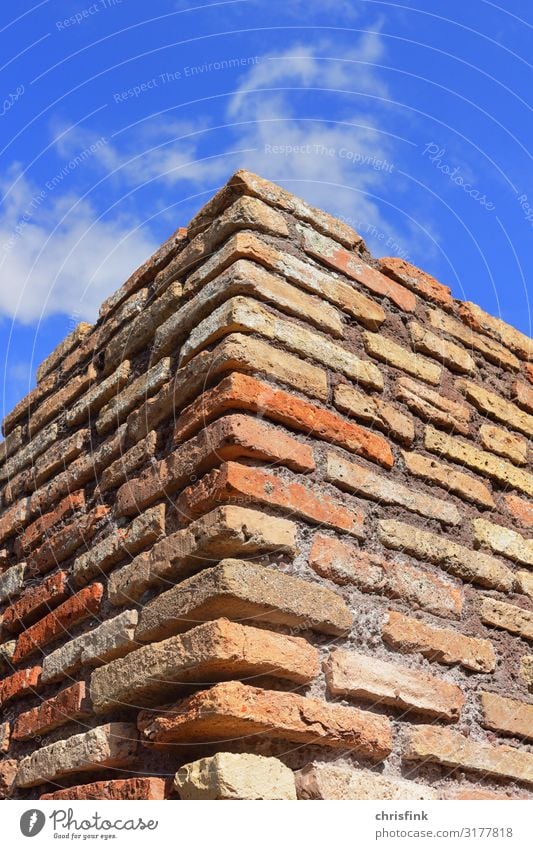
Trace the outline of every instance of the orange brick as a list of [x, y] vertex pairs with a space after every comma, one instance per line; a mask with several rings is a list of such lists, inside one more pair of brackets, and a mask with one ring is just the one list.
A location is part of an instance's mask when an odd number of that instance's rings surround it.
[[40, 800], [76, 801], [89, 800], [101, 801], [128, 800], [163, 800], [167, 797], [165, 792], [166, 784], [164, 780], [155, 777], [137, 777], [133, 778], [94, 782], [89, 784], [76, 786], [41, 795]]
[[482, 715], [482, 723], [485, 727], [503, 734], [508, 734], [523, 740], [529, 741], [533, 740], [533, 705], [514, 699], [506, 698], [494, 693], [482, 692], [480, 695]]
[[17, 663], [29, 656], [34, 652], [63, 637], [68, 637], [70, 628], [87, 618], [96, 614], [99, 609], [104, 590], [102, 584], [94, 584], [83, 589], [68, 599], [55, 610], [26, 630], [18, 637], [13, 662]]
[[355, 752], [375, 762], [381, 761], [390, 753], [392, 745], [391, 725], [387, 718], [354, 708], [329, 704], [320, 699], [307, 698], [293, 693], [265, 690], [245, 685], [239, 682], [231, 682], [218, 685], [179, 702], [174, 709], [159, 715], [149, 711], [139, 713], [138, 725], [144, 739], [156, 747], [183, 742], [190, 744], [211, 741], [220, 745], [224, 740], [245, 737], [250, 744], [255, 734], [263, 741], [265, 737], [299, 744], [310, 744]]
[[364, 591], [401, 599], [414, 608], [419, 607], [440, 616], [460, 617], [463, 601], [460, 589], [430, 573], [402, 562], [396, 562], [361, 551], [354, 546], [321, 534], [315, 534], [309, 558], [309, 564], [318, 574], [340, 585], [353, 585]]
[[298, 441], [294, 437], [249, 416], [236, 414], [227, 416], [209, 425], [196, 436], [182, 445], [166, 458], [146, 470], [139, 478], [126, 482], [117, 493], [116, 509], [119, 515], [134, 515], [159, 499], [172, 494], [190, 482], [192, 476], [199, 476], [223, 461], [243, 457], [279, 463], [299, 472], [311, 472], [315, 467], [313, 453], [309, 446]]
[[0, 543], [14, 535], [21, 532], [31, 517], [30, 508], [30, 498], [23, 498], [8, 509], [4, 511], [0, 518]]
[[323, 408], [317, 406], [256, 378], [238, 373], [232, 373], [214, 388], [204, 393], [181, 413], [174, 431], [174, 443], [179, 444], [222, 413], [228, 410], [241, 409], [260, 414], [267, 418], [303, 432], [310, 436], [339, 445], [389, 469], [393, 463], [392, 451], [388, 442], [382, 437]]
[[15, 722], [12, 735], [14, 740], [24, 740], [31, 739], [37, 735], [43, 735], [72, 721], [76, 721], [87, 718], [92, 714], [86, 696], [84, 682], [78, 682], [73, 685], [61, 691], [57, 695], [34, 708], [18, 716]]
[[35, 573], [44, 573], [68, 558], [80, 547], [87, 544], [95, 535], [101, 523], [109, 513], [109, 508], [100, 504], [89, 513], [78, 518], [70, 524], [51, 534], [42, 546], [27, 557], [28, 568]]
[[181, 515], [196, 517], [212, 509], [222, 503], [258, 503], [281, 507], [287, 514], [298, 516], [313, 523], [321, 524], [345, 531], [357, 537], [364, 536], [363, 526], [364, 516], [360, 510], [353, 508], [347, 508], [324, 493], [316, 492], [298, 482], [286, 480], [257, 468], [248, 467], [232, 462], [226, 462], [218, 469], [211, 472], [195, 485], [188, 488], [180, 496], [176, 504]]
[[514, 399], [518, 405], [529, 413], [533, 413], [533, 389], [527, 384], [519, 380], [514, 381], [513, 389]]
[[528, 528], [533, 527], [533, 504], [513, 494], [509, 494], [503, 496], [506, 507], [513, 515], [521, 525]]
[[446, 308], [453, 306], [453, 300], [450, 288], [440, 283], [433, 277], [400, 257], [382, 257], [379, 261], [379, 267], [380, 271], [420, 295]]
[[72, 404], [83, 392], [87, 391], [91, 384], [96, 378], [96, 370], [91, 363], [85, 373], [78, 375], [72, 377], [63, 388], [49, 396], [46, 400], [42, 402], [36, 411], [32, 416], [28, 424], [28, 432], [33, 436], [45, 425], [54, 418], [58, 416]]
[[9, 632], [16, 633], [33, 622], [46, 610], [49, 610], [65, 600], [68, 594], [67, 581], [67, 574], [61, 571], [53, 574], [38, 586], [29, 588], [21, 597], [21, 598], [4, 611], [2, 623], [2, 629]]
[[0, 707], [4, 707], [9, 701], [21, 698], [25, 696], [36, 692], [39, 687], [42, 668], [38, 666], [20, 670], [5, 678], [0, 681]]
[[84, 490], [78, 490], [68, 495], [62, 499], [55, 509], [39, 518], [25, 529], [25, 530], [15, 541], [14, 547], [17, 557], [21, 558], [30, 551], [40, 542], [47, 531], [69, 515], [77, 510], [82, 510], [85, 506], [85, 494]]
[[510, 349], [519, 357], [525, 360], [531, 360], [533, 353], [533, 342], [530, 338], [502, 320], [488, 314], [475, 304], [468, 302], [461, 302], [459, 306], [459, 311], [462, 321], [473, 329], [495, 339]]

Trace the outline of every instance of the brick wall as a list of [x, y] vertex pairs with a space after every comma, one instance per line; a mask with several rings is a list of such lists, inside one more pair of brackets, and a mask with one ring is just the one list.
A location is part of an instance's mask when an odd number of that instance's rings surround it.
[[533, 540], [533, 486], [529, 441], [533, 420], [533, 349], [529, 338], [470, 303], [459, 302], [435, 279], [398, 258], [372, 259], [360, 237], [347, 226], [250, 173], [238, 172], [189, 224], [178, 232], [103, 305], [96, 326], [80, 325], [39, 368], [37, 387], [4, 419], [0, 467], [0, 601], [2, 605], [0, 705], [0, 793], [18, 798], [245, 798], [524, 798], [533, 786]]

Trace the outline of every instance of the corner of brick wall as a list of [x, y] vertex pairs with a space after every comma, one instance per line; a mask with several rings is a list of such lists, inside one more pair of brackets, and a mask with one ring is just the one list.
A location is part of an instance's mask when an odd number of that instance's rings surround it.
[[80, 324], [39, 368], [37, 387], [4, 419], [0, 461], [0, 796], [25, 799], [308, 798], [434, 799], [530, 798], [533, 781], [533, 576], [531, 436], [533, 419], [533, 351], [531, 339], [472, 304], [459, 302], [435, 279], [399, 258], [372, 259], [359, 235], [344, 224], [247, 171], [239, 171], [185, 229], [180, 229], [103, 305], [96, 325]]

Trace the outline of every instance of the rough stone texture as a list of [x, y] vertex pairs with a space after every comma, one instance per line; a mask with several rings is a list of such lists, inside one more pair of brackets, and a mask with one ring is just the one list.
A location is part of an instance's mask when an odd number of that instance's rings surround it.
[[120, 705], [143, 705], [160, 703], [167, 695], [175, 693], [184, 685], [191, 682], [206, 683], [212, 678], [220, 680], [242, 676], [270, 675], [299, 683], [307, 683], [317, 675], [319, 670], [317, 651], [302, 638], [280, 635], [231, 622], [225, 619], [200, 625], [188, 632], [138, 649], [126, 657], [112, 662], [92, 673], [90, 689], [91, 699], [96, 714], [105, 713]]
[[480, 616], [483, 622], [489, 625], [506, 630], [527, 640], [533, 640], [533, 611], [526, 609], [489, 597], [484, 597], [481, 599], [480, 612]]
[[519, 431], [529, 437], [533, 429], [533, 416], [522, 411], [515, 405], [507, 401], [496, 394], [467, 380], [459, 379], [456, 384], [470, 402], [482, 413], [502, 423], [508, 428]]
[[26, 563], [21, 563], [8, 569], [0, 575], [0, 603], [10, 602], [12, 598], [19, 595], [24, 585], [24, 580], [26, 568]]
[[409, 331], [413, 349], [441, 362], [454, 372], [471, 374], [476, 371], [476, 365], [474, 360], [464, 349], [453, 343], [446, 341], [418, 323], [414, 321], [409, 324]]
[[526, 440], [499, 427], [483, 424], [480, 428], [480, 439], [484, 448], [506, 458], [519, 465], [523, 465], [527, 463], [527, 453], [528, 449]]
[[166, 788], [164, 779], [153, 777], [140, 777], [97, 782], [68, 788], [51, 793], [47, 793], [40, 796], [40, 800], [75, 801], [93, 800], [116, 801], [124, 800], [133, 801], [164, 800], [166, 796]]
[[18, 763], [15, 759], [4, 759], [0, 761], [0, 799], [5, 799], [11, 796], [14, 786], [17, 773]]
[[436, 385], [440, 383], [442, 371], [435, 363], [411, 352], [391, 340], [377, 333], [365, 332], [364, 337], [365, 348], [368, 354], [383, 362], [431, 384]]
[[382, 634], [385, 642], [397, 650], [410, 653], [420, 653], [431, 661], [451, 665], [459, 663], [466, 668], [478, 672], [492, 672], [496, 665], [496, 653], [490, 641], [461, 634], [451, 629], [434, 627], [395, 611], [389, 611], [387, 620], [384, 625]]
[[428, 317], [431, 325], [438, 330], [445, 333], [462, 342], [468, 349], [478, 351], [490, 362], [496, 365], [516, 370], [520, 369], [520, 361], [507, 348], [495, 341], [472, 330], [460, 321], [438, 310], [430, 310]]
[[483, 507], [495, 507], [495, 503], [490, 490], [486, 485], [471, 475], [462, 472], [451, 466], [441, 463], [433, 458], [414, 452], [403, 451], [402, 455], [406, 466], [410, 474], [419, 477], [428, 482], [435, 484], [467, 501], [477, 504]]
[[116, 722], [101, 726], [41, 748], [20, 761], [16, 778], [16, 785], [23, 788], [36, 786], [75, 773], [105, 768], [124, 767], [131, 763], [137, 751], [138, 739], [135, 728], [132, 724]]
[[428, 786], [404, 779], [389, 778], [377, 773], [350, 768], [346, 766], [326, 763], [311, 763], [296, 773], [296, 786], [299, 799], [344, 800], [430, 800], [439, 798], [439, 793]]
[[511, 512], [519, 524], [527, 528], [533, 527], [533, 505], [518, 496], [511, 494], [503, 495], [506, 508]]
[[459, 688], [442, 680], [409, 668], [373, 657], [338, 649], [331, 653], [326, 666], [326, 680], [329, 692], [332, 696], [359, 699], [377, 704], [386, 704], [403, 711], [454, 722], [458, 720], [465, 700], [464, 696]]
[[390, 754], [392, 743], [391, 727], [388, 718], [353, 708], [336, 705], [290, 693], [261, 689], [236, 682], [228, 682], [198, 693], [178, 703], [174, 709], [159, 715], [149, 712], [141, 712], [138, 723], [142, 738], [157, 748], [185, 741], [190, 743], [216, 741], [243, 735], [259, 735], [300, 744], [305, 743], [356, 752], [372, 761], [379, 762]]
[[405, 759], [441, 764], [447, 767], [504, 778], [513, 778], [533, 785], [533, 754], [506, 746], [496, 746], [472, 740], [455, 731], [427, 725], [410, 729], [404, 752]]
[[202, 759], [182, 766], [175, 775], [174, 786], [182, 800], [296, 800], [296, 794], [294, 773], [280, 761], [275, 758], [251, 754], [234, 754], [221, 752], [211, 757]]
[[482, 723], [487, 728], [525, 740], [533, 741], [533, 705], [500, 696], [494, 693], [482, 692], [480, 696], [481, 708], [483, 714]]
[[468, 435], [471, 412], [467, 406], [449, 398], [432, 389], [409, 378], [401, 377], [396, 382], [395, 391], [396, 398], [402, 401], [419, 417], [447, 430]]
[[4, 754], [8, 752], [10, 744], [11, 731], [11, 727], [9, 721], [4, 722], [0, 723], [0, 754]]
[[[391, 404], [384, 401], [380, 398], [375, 396], [368, 396], [349, 385], [342, 383], [335, 388], [334, 395], [334, 404], [343, 412], [381, 429], [403, 444], [411, 445], [415, 435], [412, 417], [402, 412]], [[350, 448], [350, 444], [343, 447]], [[364, 453], [359, 451], [355, 453]]]
[[252, 562], [226, 559], [216, 566], [186, 580], [156, 598], [142, 609], [135, 635], [138, 640], [144, 642], [159, 640], [190, 628], [198, 623], [223, 616], [239, 622], [262, 625], [266, 623], [282, 625], [301, 630], [313, 629], [327, 634], [340, 635], [349, 631], [352, 623], [352, 615], [339, 595], [313, 583]]
[[494, 553], [502, 555], [512, 560], [533, 568], [533, 540], [528, 540], [515, 531], [488, 521], [484, 519], [477, 519], [473, 522], [474, 530], [474, 541], [477, 546], [485, 546], [491, 549]]

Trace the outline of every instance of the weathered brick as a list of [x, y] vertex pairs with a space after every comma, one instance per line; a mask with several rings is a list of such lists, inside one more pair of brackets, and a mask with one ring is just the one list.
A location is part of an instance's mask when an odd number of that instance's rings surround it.
[[282, 464], [295, 471], [310, 472], [316, 468], [311, 447], [286, 433], [250, 416], [236, 414], [223, 417], [209, 425], [196, 436], [184, 443], [161, 461], [154, 463], [138, 478], [126, 482], [117, 493], [116, 508], [118, 515], [134, 515], [158, 500], [171, 495], [214, 467], [219, 466], [223, 461], [245, 457]]
[[117, 722], [107, 724], [56, 742], [37, 750], [20, 761], [15, 784], [21, 788], [37, 786], [71, 774], [98, 769], [125, 767], [132, 763], [138, 749], [138, 737], [134, 726], [130, 723]]
[[21, 557], [37, 546], [47, 532], [57, 524], [72, 513], [84, 509], [86, 503], [84, 489], [71, 493], [61, 500], [51, 512], [40, 517], [27, 527], [21, 535], [16, 539], [14, 547], [17, 556]]
[[479, 352], [490, 362], [502, 367], [509, 368], [516, 371], [520, 368], [520, 362], [509, 350], [497, 342], [479, 334], [461, 322], [437, 309], [431, 309], [428, 313], [430, 324], [436, 329], [447, 334], [460, 341], [470, 350]]
[[222, 616], [246, 624], [267, 623], [287, 626], [293, 629], [305, 630], [310, 629], [333, 635], [344, 634], [350, 630], [353, 618], [345, 603], [339, 595], [316, 584], [252, 562], [225, 558], [216, 566], [205, 570], [158, 596], [142, 608], [135, 635], [138, 640], [145, 642], [160, 640], [186, 630], [201, 622]]
[[460, 664], [467, 669], [479, 672], [492, 672], [496, 665], [496, 656], [494, 648], [488, 640], [467, 636], [451, 629], [436, 628], [422, 621], [391, 610], [383, 627], [382, 635], [385, 642], [398, 651], [413, 653], [419, 653], [433, 662], [438, 662], [450, 665]]
[[154, 297], [149, 306], [143, 309], [133, 322], [128, 322], [106, 343], [103, 375], [109, 375], [116, 369], [117, 364], [132, 357], [142, 349], [151, 345], [157, 329], [171, 315], [179, 309], [182, 298], [182, 285], [177, 282], [173, 282], [164, 293], [159, 296]]
[[72, 573], [77, 586], [83, 586], [95, 577], [107, 572], [122, 559], [128, 555], [134, 555], [164, 536], [165, 530], [165, 504], [161, 504], [151, 508], [136, 518], [127, 527], [118, 529], [98, 542], [93, 548], [76, 558], [72, 567]]
[[533, 705], [514, 699], [506, 698], [494, 693], [482, 692], [480, 697], [482, 716], [481, 722], [485, 727], [503, 734], [507, 734], [525, 740], [533, 740]]
[[362, 360], [354, 354], [325, 337], [296, 324], [280, 318], [263, 307], [253, 300], [238, 296], [226, 302], [194, 328], [180, 352], [180, 366], [186, 363], [199, 351], [231, 333], [257, 333], [266, 338], [281, 344], [294, 353], [309, 358], [343, 374], [366, 387], [379, 390], [383, 389], [383, 378], [376, 366], [370, 362]]
[[526, 440], [511, 433], [504, 429], [494, 426], [482, 424], [479, 431], [481, 442], [484, 448], [506, 458], [519, 465], [524, 465], [527, 461], [527, 454], [528, 450]]
[[28, 431], [31, 435], [35, 435], [51, 420], [58, 417], [72, 405], [81, 394], [87, 391], [97, 375], [95, 367], [91, 364], [85, 373], [71, 377], [63, 388], [55, 392], [43, 401], [32, 415], [28, 423]]
[[316, 649], [305, 640], [234, 623], [226, 619], [221, 619], [204, 623], [183, 634], [141, 648], [94, 671], [91, 676], [90, 693], [94, 711], [98, 714], [106, 713], [118, 707], [161, 704], [162, 697], [174, 694], [188, 684], [250, 676], [270, 675], [298, 683], [306, 683], [314, 679], [319, 671], [319, 657]]
[[5, 799], [11, 796], [12, 791], [14, 787], [17, 770], [18, 766], [18, 762], [14, 759], [4, 759], [0, 761], [0, 799]]
[[16, 404], [12, 411], [2, 420], [2, 434], [6, 439], [14, 430], [16, 425], [20, 422], [27, 423], [33, 409], [57, 387], [57, 377], [54, 373], [47, 377]]
[[5, 754], [8, 752], [10, 744], [11, 730], [10, 721], [6, 721], [1, 723], [0, 724], [0, 754]]
[[50, 610], [65, 600], [68, 594], [67, 575], [63, 570], [55, 573], [43, 581], [37, 586], [29, 588], [18, 600], [5, 610], [2, 621], [2, 630], [14, 633], [31, 624], [47, 610]]
[[446, 308], [451, 308], [453, 304], [450, 288], [442, 284], [433, 277], [400, 257], [382, 257], [379, 261], [379, 268], [381, 272], [389, 276], [417, 294]]
[[411, 445], [414, 440], [415, 432], [412, 418], [381, 398], [357, 391], [354, 387], [347, 384], [340, 384], [335, 387], [334, 394], [334, 403], [337, 408], [346, 413], [381, 429], [393, 438], [406, 445]]
[[483, 482], [448, 465], [442, 463], [431, 457], [427, 457], [421, 454], [403, 451], [402, 455], [407, 468], [410, 474], [421, 478], [430, 483], [434, 483], [446, 490], [455, 494], [466, 501], [470, 501], [483, 507], [495, 508], [495, 503], [490, 490]]
[[97, 498], [110, 490], [119, 486], [127, 480], [133, 472], [153, 459], [155, 453], [159, 442], [159, 434], [155, 431], [151, 431], [146, 437], [137, 443], [117, 460], [104, 470], [102, 474], [99, 478], [98, 486], [95, 492], [95, 498]]
[[351, 768], [345, 765], [318, 762], [309, 764], [295, 774], [298, 799], [345, 800], [416, 800], [439, 799], [438, 792], [429, 786], [399, 778], [393, 778], [374, 772]]
[[96, 383], [89, 391], [85, 393], [79, 401], [66, 412], [66, 422], [70, 428], [88, 419], [98, 412], [111, 398], [119, 393], [129, 380], [131, 371], [131, 363], [126, 360], [120, 364], [115, 372], [109, 377]]
[[37, 651], [69, 634], [70, 629], [99, 611], [104, 589], [101, 584], [95, 584], [81, 590], [39, 621], [25, 630], [18, 638], [13, 662], [18, 663]]
[[365, 467], [350, 461], [339, 455], [328, 452], [326, 459], [325, 479], [342, 489], [383, 504], [399, 506], [421, 515], [455, 525], [461, 523], [461, 515], [455, 505], [405, 486], [384, 475], [379, 475]]
[[533, 690], [533, 655], [523, 655], [520, 660], [520, 675], [522, 679], [526, 684], [530, 690]]
[[473, 520], [475, 546], [486, 545], [496, 553], [533, 568], [533, 540], [526, 539], [515, 531], [500, 525], [495, 524], [481, 518]]
[[191, 572], [207, 566], [226, 557], [244, 557], [267, 552], [292, 556], [296, 553], [296, 526], [287, 520], [267, 515], [255, 510], [234, 506], [225, 506], [217, 508], [193, 522], [188, 527], [173, 534], [155, 545], [151, 551], [138, 556], [131, 563], [112, 573], [108, 583], [108, 595], [112, 604], [123, 604], [140, 599], [145, 591], [156, 584], [183, 578]]
[[0, 644], [0, 672], [12, 672], [13, 668], [12, 659], [15, 651], [16, 643], [15, 639], [5, 642]]
[[506, 347], [511, 349], [520, 359], [531, 360], [533, 356], [533, 341], [527, 336], [498, 318], [491, 316], [475, 304], [468, 302], [459, 302], [459, 311], [462, 321], [473, 329], [494, 338]]
[[153, 362], [178, 349], [193, 329], [225, 301], [237, 295], [246, 295], [267, 303], [275, 304], [277, 309], [284, 313], [304, 320], [334, 337], [341, 338], [344, 334], [344, 327], [338, 310], [321, 298], [305, 293], [282, 278], [269, 272], [257, 264], [241, 259], [233, 263], [229, 268], [202, 287], [197, 294], [187, 301], [158, 328], [155, 334], [151, 357]]
[[39, 688], [42, 670], [40, 666], [36, 666], [20, 670], [7, 677], [0, 680], [0, 706], [3, 707], [10, 701], [22, 698], [27, 695], [35, 693]]
[[348, 248], [354, 248], [363, 244], [363, 239], [349, 225], [314, 207], [277, 185], [249, 171], [241, 169], [234, 174], [223, 188], [218, 191], [196, 215], [189, 224], [189, 232], [192, 236], [208, 227], [232, 201], [236, 196], [247, 195], [261, 199], [265, 203], [289, 213], [302, 221], [309, 223], [320, 232], [335, 239]]
[[465, 435], [469, 433], [470, 409], [466, 406], [450, 399], [424, 385], [405, 377], [399, 377], [395, 385], [395, 396], [406, 404], [414, 413], [425, 421], [429, 421], [447, 430], [451, 430]]
[[506, 630], [527, 640], [533, 640], [533, 612], [529, 610], [489, 597], [482, 597], [479, 611], [481, 620], [488, 625]]
[[339, 529], [360, 538], [364, 536], [364, 515], [358, 508], [344, 506], [324, 493], [316, 492], [297, 481], [287, 480], [258, 468], [247, 467], [234, 462], [224, 462], [220, 468], [211, 472], [196, 484], [183, 491], [176, 502], [181, 515], [195, 517], [213, 508], [223, 501], [227, 503], [247, 501], [278, 507], [290, 514], [311, 522]]
[[119, 393], [114, 395], [108, 403], [101, 409], [96, 422], [97, 432], [102, 435], [119, 426], [131, 411], [137, 407], [142, 401], [156, 393], [170, 378], [170, 368], [171, 362], [170, 358], [164, 358], [145, 373], [130, 383]]
[[[8, 459], [14, 455], [22, 447], [24, 440], [24, 431], [22, 426], [17, 426], [0, 444], [0, 467], [2, 467]], [[2, 468], [0, 472], [0, 480], [4, 480], [6, 476]]]
[[138, 645], [134, 638], [135, 630], [138, 620], [138, 612], [129, 610], [105, 621], [99, 626], [71, 640], [63, 646], [46, 655], [43, 660], [42, 681], [46, 683], [59, 680], [76, 672], [83, 666], [97, 667], [123, 656], [134, 650]]
[[[223, 379], [215, 388], [205, 392], [180, 414], [174, 430], [174, 443], [180, 444], [215, 418], [228, 410], [241, 409], [259, 414], [263, 417], [281, 423], [315, 438], [336, 444], [390, 469], [393, 462], [392, 451], [387, 441], [380, 436], [340, 417], [331, 411], [317, 406], [256, 378], [238, 373], [234, 373]], [[395, 421], [407, 438], [408, 418], [399, 413]], [[343, 384], [336, 389], [347, 389], [346, 397], [349, 401], [348, 391], [356, 391]], [[387, 418], [392, 424], [393, 416]], [[403, 423], [400, 417], [407, 420]]]
[[378, 524], [378, 534], [381, 541], [386, 547], [410, 554], [421, 560], [433, 563], [464, 580], [492, 589], [511, 591], [514, 585], [513, 572], [497, 559], [478, 551], [475, 556], [471, 550], [442, 536], [419, 529], [409, 524], [394, 520], [380, 520]]
[[413, 349], [437, 360], [454, 372], [472, 374], [476, 371], [476, 364], [472, 357], [461, 347], [438, 336], [415, 321], [411, 321], [408, 327]]
[[533, 430], [533, 416], [521, 410], [514, 404], [474, 383], [463, 378], [459, 378], [455, 381], [457, 388], [461, 390], [467, 399], [482, 413], [502, 423], [508, 428], [516, 430], [523, 433], [529, 438]]
[[302, 289], [317, 295], [348, 313], [369, 329], [377, 329], [385, 319], [385, 314], [381, 306], [359, 292], [349, 282], [334, 277], [322, 269], [283, 251], [278, 250], [264, 241], [253, 233], [239, 233], [230, 238], [226, 244], [212, 257], [200, 266], [187, 280], [184, 291], [188, 294], [198, 290], [236, 261], [243, 258], [254, 261], [275, 273], [279, 274]]
[[379, 593], [391, 598], [400, 598], [412, 607], [419, 607], [440, 616], [460, 617], [462, 607], [462, 594], [460, 589], [436, 576], [405, 563], [388, 560], [358, 549], [343, 542], [321, 534], [315, 534], [309, 558], [309, 564], [317, 573], [339, 585], [354, 585], [366, 592]]
[[0, 603], [11, 601], [12, 597], [19, 595], [24, 585], [26, 569], [26, 563], [23, 562], [11, 567], [0, 575]]
[[356, 281], [375, 294], [389, 299], [401, 309], [412, 313], [416, 307], [416, 297], [401, 285], [365, 263], [353, 252], [347, 250], [329, 238], [321, 235], [311, 228], [305, 225], [297, 224], [296, 228], [299, 234], [302, 247], [313, 258]]
[[90, 784], [76, 786], [41, 795], [40, 800], [73, 801], [110, 801], [127, 800], [131, 801], [164, 800], [166, 796], [165, 782], [162, 778], [150, 777], [136, 777], [132, 778], [94, 782]]
[[76, 552], [80, 547], [88, 545], [103, 524], [109, 513], [109, 508], [104, 505], [99, 505], [88, 513], [77, 517], [74, 521], [51, 533], [41, 547], [28, 555], [27, 561], [29, 570], [34, 573], [44, 573], [64, 561]]
[[528, 528], [533, 527], [533, 504], [532, 504], [517, 496], [512, 494], [508, 494], [503, 496], [504, 503], [507, 508], [521, 525]]
[[33, 439], [17, 452], [11, 459], [7, 461], [4, 467], [6, 477], [11, 479], [18, 473], [25, 468], [34, 464], [40, 456], [52, 446], [57, 440], [59, 433], [59, 428], [57, 423], [53, 423], [44, 429]]
[[516, 380], [513, 385], [513, 397], [517, 404], [523, 409], [529, 413], [533, 413], [533, 390], [531, 386], [520, 380]]
[[81, 343], [88, 335], [92, 329], [92, 325], [85, 322], [80, 322], [74, 329], [52, 352], [41, 364], [37, 370], [37, 380], [39, 384], [47, 374], [58, 367], [62, 359]]
[[364, 331], [364, 338], [365, 348], [368, 354], [385, 363], [406, 372], [431, 384], [438, 385], [441, 381], [442, 369], [434, 363], [404, 348], [381, 334]]
[[423, 725], [410, 728], [404, 752], [405, 759], [440, 764], [447, 767], [504, 778], [509, 778], [533, 784], [533, 754], [506, 746], [495, 746], [466, 737], [459, 732], [430, 725]]
[[259, 739], [271, 738], [301, 744], [305, 743], [355, 752], [377, 763], [387, 757], [392, 747], [391, 725], [387, 718], [354, 708], [331, 704], [319, 699], [307, 698], [294, 693], [263, 690], [234, 681], [220, 684], [181, 701], [173, 709], [158, 715], [150, 711], [140, 712], [138, 724], [143, 739], [157, 748], [185, 741], [190, 744], [210, 741], [220, 743], [226, 737], [233, 739], [244, 734], [249, 742], [253, 742], [253, 735], [260, 735]]
[[458, 720], [465, 701], [465, 697], [459, 687], [414, 669], [400, 666], [373, 656], [367, 656], [351, 651], [337, 649], [331, 652], [325, 666], [326, 680], [330, 695], [358, 699], [391, 706], [404, 711], [453, 722]]
[[43, 735], [72, 721], [77, 721], [88, 718], [92, 712], [85, 693], [85, 683], [78, 682], [61, 691], [57, 695], [34, 708], [18, 716], [13, 727], [13, 740], [24, 740], [31, 739], [38, 735]]
[[296, 800], [296, 794], [294, 773], [279, 760], [275, 758], [251, 754], [236, 754], [220, 752], [212, 756], [184, 765], [176, 773], [174, 787], [182, 800], [223, 800], [227, 799], [248, 800]]
[[478, 449], [475, 445], [439, 432], [428, 425], [425, 432], [425, 446], [427, 450], [468, 467], [495, 480], [505, 487], [511, 486], [533, 496], [533, 475], [490, 453]]
[[445, 792], [442, 798], [452, 800], [480, 800], [513, 799], [530, 798], [526, 795], [521, 793], [498, 793], [494, 791], [477, 789], [472, 786], [468, 786], [467, 789], [457, 790], [452, 789]]
[[533, 571], [519, 570], [515, 574], [516, 583], [517, 587], [517, 591], [529, 596], [529, 597], [533, 599]]

